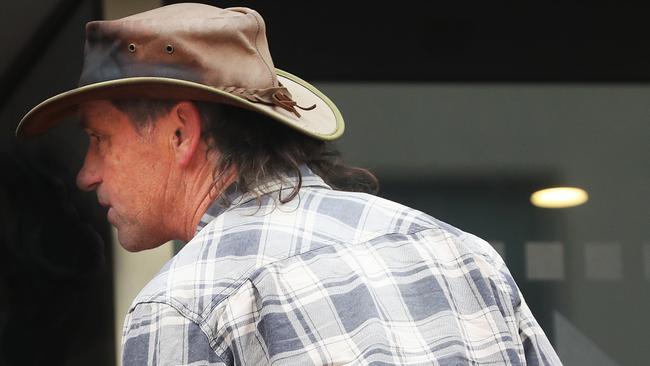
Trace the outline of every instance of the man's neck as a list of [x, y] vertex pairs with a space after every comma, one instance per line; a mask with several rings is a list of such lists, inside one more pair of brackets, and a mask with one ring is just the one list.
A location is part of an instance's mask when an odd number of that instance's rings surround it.
[[185, 195], [187, 203], [183, 209], [182, 218], [183, 227], [182, 228], [181, 239], [187, 242], [193, 238], [199, 223], [205, 213], [215, 200], [219, 198], [236, 178], [234, 168], [227, 171], [216, 175], [217, 179], [216, 182], [212, 164], [205, 164], [197, 174], [198, 178], [195, 183], [191, 183], [187, 185]]

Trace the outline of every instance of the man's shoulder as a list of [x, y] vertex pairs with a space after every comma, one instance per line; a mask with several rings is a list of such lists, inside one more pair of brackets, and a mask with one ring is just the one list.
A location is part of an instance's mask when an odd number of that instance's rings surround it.
[[[363, 193], [308, 188], [302, 190], [297, 198], [285, 204], [278, 204], [277, 200], [253, 201], [226, 211], [211, 221], [176, 255], [142, 291], [133, 304], [152, 301], [167, 303], [195, 320], [205, 318], [220, 304], [252, 277], [268, 266], [289, 262], [299, 256], [330, 255], [343, 252], [362, 243], [389, 242], [397, 237], [409, 237], [415, 242], [452, 241], [466, 250], [486, 252], [483, 244], [454, 227], [417, 210], [377, 196]], [[428, 237], [416, 238], [418, 233], [431, 232]], [[431, 235], [435, 235], [437, 239], [431, 241]]]
[[[389, 234], [407, 234], [428, 229], [442, 230], [451, 236], [459, 237], [465, 234], [463, 231], [416, 209], [375, 195], [365, 193], [306, 187], [301, 190], [299, 195], [288, 203], [280, 204], [277, 198], [265, 197], [260, 201], [253, 200], [225, 212], [213, 220], [195, 237], [193, 241], [207, 241], [216, 246], [215, 256], [239, 256], [243, 254], [262, 253], [266, 254], [273, 253], [276, 259], [311, 250], [319, 246], [331, 244], [351, 245]], [[282, 242], [287, 244], [276, 243], [273, 248], [259, 247], [267, 241]], [[289, 244], [286, 239], [292, 239], [295, 243]], [[290, 246], [292, 250], [284, 253]]]
[[311, 230], [330, 238], [332, 242], [339, 242], [343, 244], [352, 244], [365, 241], [370, 238], [387, 234], [401, 233], [405, 234], [433, 228], [443, 229], [451, 235], [458, 236], [463, 235], [462, 231], [418, 210], [376, 195], [365, 193], [333, 190], [313, 189], [305, 192], [300, 198], [305, 202], [301, 206], [300, 216], [310, 219], [304, 224]]

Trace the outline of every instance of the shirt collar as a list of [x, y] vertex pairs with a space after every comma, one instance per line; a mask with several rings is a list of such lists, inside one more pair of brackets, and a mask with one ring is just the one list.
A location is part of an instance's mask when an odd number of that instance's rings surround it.
[[[293, 189], [297, 184], [299, 180], [297, 174], [286, 175], [283, 179], [268, 182], [257, 187], [254, 191], [243, 194], [237, 190], [237, 182], [235, 182], [228, 187], [220, 197], [213, 201], [202, 217], [196, 228], [195, 235], [218, 216], [226, 211], [250, 201], [257, 197], [255, 192], [260, 192], [261, 196], [280, 191], [282, 189]], [[302, 179], [302, 187], [319, 187], [328, 189], [332, 189], [321, 177], [316, 174], [306, 165], [300, 165], [299, 168]], [[226, 204], [230, 201], [230, 205]]]

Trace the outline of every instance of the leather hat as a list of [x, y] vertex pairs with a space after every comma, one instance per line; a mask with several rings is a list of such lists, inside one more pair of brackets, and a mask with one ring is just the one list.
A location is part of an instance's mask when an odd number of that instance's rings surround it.
[[340, 112], [333, 102], [313, 86], [292, 74], [275, 68], [269, 51], [264, 20], [255, 10], [240, 7], [224, 9], [202, 4], [185, 3], [166, 6], [113, 21], [95, 21], [87, 23], [83, 68], [78, 87], [50, 98], [36, 106], [24, 116], [16, 130], [17, 137], [28, 137], [42, 133], [76, 112], [80, 103], [101, 99], [163, 99], [208, 101], [229, 104], [259, 112], [315, 138], [332, 141], [343, 133], [344, 122]]

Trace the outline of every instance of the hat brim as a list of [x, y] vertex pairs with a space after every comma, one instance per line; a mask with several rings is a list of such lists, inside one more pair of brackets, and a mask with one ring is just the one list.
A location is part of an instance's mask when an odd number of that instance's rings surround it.
[[317, 139], [324, 140], [334, 140], [344, 132], [344, 121], [340, 112], [334, 103], [314, 86], [290, 73], [276, 69], [279, 82], [287, 88], [298, 105], [305, 107], [316, 105], [312, 110], [299, 110], [300, 117], [280, 107], [253, 102], [213, 87], [185, 80], [159, 77], [135, 77], [111, 80], [82, 86], [49, 98], [32, 109], [23, 117], [16, 130], [16, 135], [21, 139], [41, 134], [60, 123], [66, 118], [76, 113], [80, 104], [95, 100], [109, 99], [140, 98], [192, 100], [225, 103], [259, 112]]

